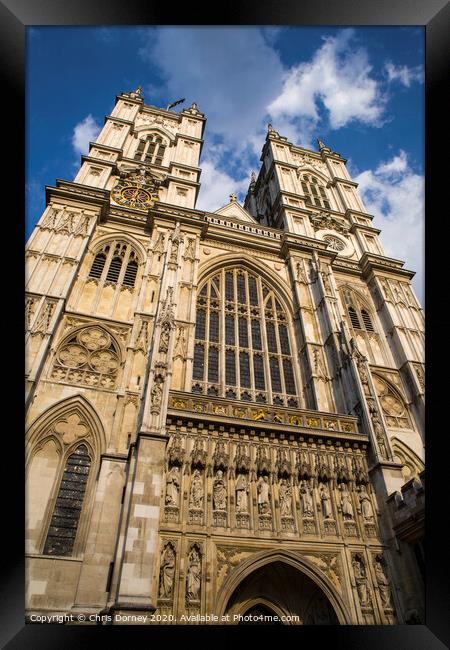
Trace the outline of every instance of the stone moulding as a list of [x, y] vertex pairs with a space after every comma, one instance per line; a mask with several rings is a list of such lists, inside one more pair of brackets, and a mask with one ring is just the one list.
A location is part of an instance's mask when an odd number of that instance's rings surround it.
[[[264, 429], [295, 434], [300, 434], [339, 439], [344, 439], [366, 443], [368, 439], [366, 435], [358, 432], [358, 419], [352, 416], [286, 408], [287, 407], [265, 406], [218, 398], [194, 396], [190, 393], [171, 391], [169, 395], [168, 414], [168, 419], [185, 419], [209, 422], [214, 419], [219, 425], [226, 424], [241, 428], [245, 426], [252, 429]], [[334, 425], [333, 429], [326, 427], [331, 415]]]

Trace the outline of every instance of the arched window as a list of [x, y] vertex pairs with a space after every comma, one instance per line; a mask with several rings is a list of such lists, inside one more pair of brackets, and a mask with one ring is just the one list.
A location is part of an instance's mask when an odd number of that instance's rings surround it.
[[148, 164], [152, 164], [160, 166], [162, 165], [166, 145], [162, 137], [156, 134], [149, 134], [145, 140], [140, 140], [134, 157], [137, 160], [142, 161]]
[[233, 399], [298, 406], [297, 392], [291, 355], [291, 347], [286, 314], [275, 293], [261, 278], [241, 268], [233, 268], [220, 271], [204, 283], [198, 294], [196, 320], [193, 372], [193, 392], [224, 396]]
[[343, 292], [344, 299], [348, 314], [350, 324], [352, 329], [371, 332], [375, 332], [372, 319], [367, 308], [362, 304], [362, 300], [359, 299], [355, 292], [345, 288]]
[[301, 184], [303, 192], [307, 202], [323, 208], [331, 209], [326, 190], [322, 182], [317, 179], [313, 174], [301, 174]]
[[122, 284], [130, 288], [134, 287], [137, 275], [138, 265], [137, 254], [130, 244], [122, 241], [113, 241], [105, 244], [96, 254], [89, 272], [89, 277], [115, 284]]
[[65, 467], [49, 528], [44, 548], [43, 555], [70, 556], [72, 553], [84, 499], [91, 462], [87, 446], [81, 443], [68, 458]]

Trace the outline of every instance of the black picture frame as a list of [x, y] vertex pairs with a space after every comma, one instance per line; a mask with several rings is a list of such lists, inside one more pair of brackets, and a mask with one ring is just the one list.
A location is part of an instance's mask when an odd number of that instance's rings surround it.
[[[426, 214], [425, 231], [426, 235], [427, 377], [427, 478], [426, 545], [427, 599], [426, 625], [320, 627], [276, 629], [281, 642], [305, 643], [307, 635], [317, 647], [329, 642], [333, 648], [433, 649], [444, 648], [449, 642], [450, 599], [446, 571], [448, 539], [440, 525], [448, 508], [445, 499], [446, 458], [441, 446], [447, 434], [444, 410], [447, 384], [439, 379], [439, 367], [448, 368], [448, 353], [444, 343], [449, 323], [445, 308], [445, 255], [437, 254], [445, 213], [437, 210], [435, 201], [445, 186], [443, 156], [446, 149], [442, 139], [447, 129], [446, 104], [444, 100], [444, 83], [446, 79], [449, 8], [445, 0], [358, 0], [270, 1], [212, 4], [207, 8], [195, 3], [169, 7], [143, 0], [92, 0], [83, 3], [58, 0], [3, 0], [0, 4], [0, 57], [2, 72], [3, 105], [7, 108], [2, 126], [14, 136], [8, 151], [3, 200], [11, 199], [10, 209], [4, 211], [2, 224], [14, 255], [12, 266], [14, 277], [3, 284], [6, 297], [4, 312], [22, 318], [23, 276], [22, 254], [23, 238], [25, 170], [23, 162], [25, 147], [25, 28], [34, 25], [299, 25], [348, 26], [415, 25], [426, 26]], [[14, 472], [4, 488], [2, 513], [4, 542], [0, 618], [0, 643], [7, 648], [71, 648], [90, 647], [95, 643], [128, 643], [138, 635], [153, 643], [174, 636], [186, 638], [195, 632], [197, 645], [223, 639], [240, 641], [243, 628], [183, 627], [170, 628], [114, 626], [24, 625], [24, 543], [23, 539], [24, 493], [23, 446], [17, 414], [23, 411], [20, 388], [22, 384], [20, 364], [14, 363], [17, 379], [3, 408], [3, 460]], [[21, 350], [16, 320], [8, 317], [3, 340]], [[256, 634], [256, 628], [247, 628], [247, 633]]]

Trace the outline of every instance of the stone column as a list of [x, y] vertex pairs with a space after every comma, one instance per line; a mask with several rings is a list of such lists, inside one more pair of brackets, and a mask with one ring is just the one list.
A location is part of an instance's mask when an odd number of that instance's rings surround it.
[[115, 613], [124, 613], [131, 612], [144, 614], [156, 610], [157, 584], [155, 566], [157, 562], [161, 495], [167, 437], [159, 433], [141, 431], [138, 436], [135, 468], [130, 505], [125, 533], [125, 543], [116, 601], [111, 610]]

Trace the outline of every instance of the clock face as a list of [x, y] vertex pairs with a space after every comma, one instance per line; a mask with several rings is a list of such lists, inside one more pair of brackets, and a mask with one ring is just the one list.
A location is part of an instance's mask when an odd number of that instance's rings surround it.
[[155, 192], [151, 192], [144, 188], [138, 184], [129, 184], [125, 185], [120, 185], [113, 189], [112, 196], [116, 202], [131, 208], [148, 208], [152, 206], [158, 198], [158, 194]]

